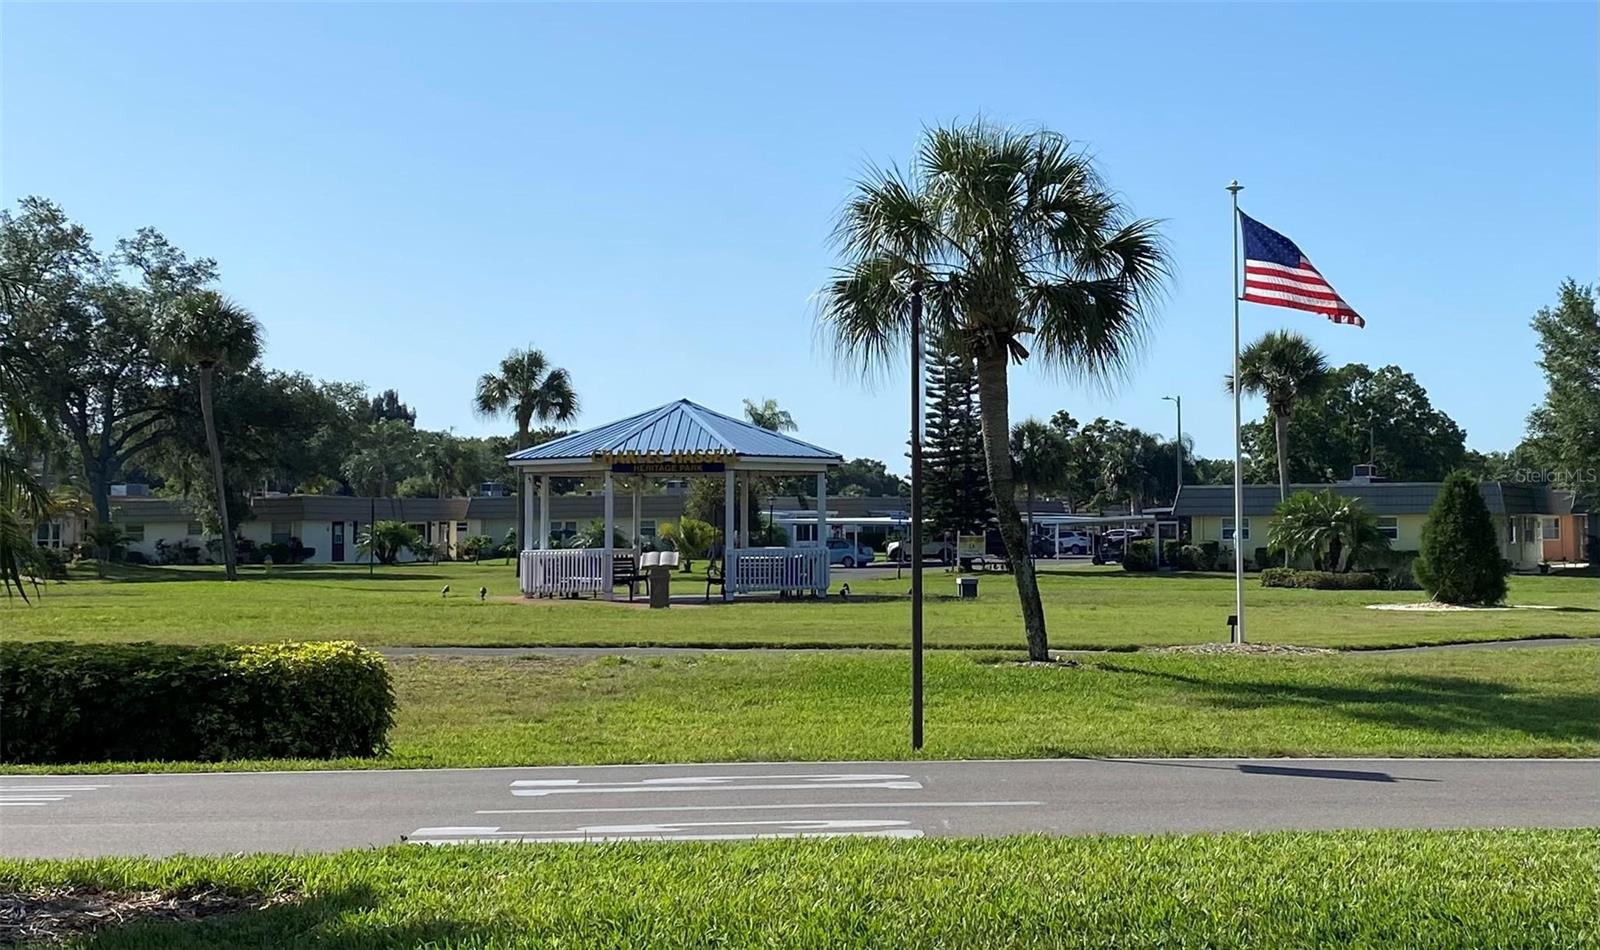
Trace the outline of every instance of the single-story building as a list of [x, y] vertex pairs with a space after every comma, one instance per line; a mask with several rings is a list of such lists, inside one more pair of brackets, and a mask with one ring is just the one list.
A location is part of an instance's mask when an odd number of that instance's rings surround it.
[[[1495, 523], [1502, 555], [1518, 571], [1532, 571], [1541, 563], [1585, 561], [1585, 539], [1589, 529], [1587, 507], [1569, 492], [1529, 483], [1483, 481], [1478, 487]], [[1443, 483], [1437, 482], [1391, 482], [1360, 475], [1348, 481], [1326, 484], [1292, 484], [1289, 492], [1330, 490], [1356, 500], [1377, 517], [1379, 529], [1390, 539], [1393, 551], [1414, 551], [1420, 548], [1422, 527]], [[1181, 488], [1172, 511], [1191, 542], [1215, 541], [1231, 551], [1234, 537], [1234, 502], [1232, 485], [1186, 485]], [[1243, 490], [1243, 522], [1239, 534], [1248, 558], [1259, 548], [1266, 547], [1280, 499], [1279, 486], [1272, 484], [1249, 484]]]
[[[372, 519], [406, 522], [449, 557], [459, 557], [466, 538], [485, 534], [499, 544], [518, 523], [517, 497], [383, 498], [325, 495], [281, 495], [250, 498], [252, 517], [237, 526], [239, 535], [259, 546], [297, 542], [311, 551], [304, 563], [322, 564], [361, 563], [356, 540]], [[217, 560], [196, 513], [181, 499], [144, 496], [114, 497], [111, 517], [124, 530], [127, 550], [137, 551], [151, 562], [162, 562], [164, 551], [190, 548], [190, 558], [206, 564]], [[603, 499], [596, 494], [558, 495], [551, 498], [551, 533], [569, 536], [603, 515]], [[653, 539], [658, 524], [681, 517], [683, 501], [679, 491], [645, 495], [641, 500], [640, 535], [647, 542]], [[73, 519], [62, 519], [38, 526], [40, 545], [66, 548], [81, 538], [83, 528]], [[619, 499], [619, 511], [626, 516], [623, 534], [632, 523], [632, 498]]]

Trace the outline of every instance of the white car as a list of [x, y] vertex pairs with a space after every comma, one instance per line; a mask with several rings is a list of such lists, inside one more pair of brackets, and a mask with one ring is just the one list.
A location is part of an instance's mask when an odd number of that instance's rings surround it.
[[1060, 553], [1068, 555], [1086, 555], [1090, 552], [1091, 542], [1089, 535], [1085, 532], [1074, 530], [1059, 533], [1057, 540], [1057, 549]]

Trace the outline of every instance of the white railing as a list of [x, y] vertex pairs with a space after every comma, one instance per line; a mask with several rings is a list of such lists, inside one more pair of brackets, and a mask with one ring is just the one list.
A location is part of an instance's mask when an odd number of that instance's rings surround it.
[[522, 592], [526, 595], [553, 596], [591, 592], [605, 593], [612, 590], [612, 561], [606, 557], [604, 549], [550, 549], [546, 550], [523, 550], [520, 555]]
[[728, 572], [732, 593], [784, 591], [813, 591], [826, 594], [829, 584], [829, 566], [828, 551], [824, 548], [792, 548], [767, 547], [761, 548], [734, 549], [733, 554], [733, 569]]

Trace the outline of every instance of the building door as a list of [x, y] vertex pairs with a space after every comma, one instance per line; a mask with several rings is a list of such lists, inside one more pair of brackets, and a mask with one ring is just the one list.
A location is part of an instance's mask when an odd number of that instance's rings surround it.
[[345, 523], [341, 521], [332, 521], [331, 526], [331, 545], [330, 560], [335, 563], [342, 563], [345, 559]]

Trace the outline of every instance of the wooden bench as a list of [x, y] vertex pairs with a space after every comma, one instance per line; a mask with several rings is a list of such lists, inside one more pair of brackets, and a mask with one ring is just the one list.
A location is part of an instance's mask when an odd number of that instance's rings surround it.
[[725, 590], [726, 583], [725, 572], [725, 563], [711, 559], [707, 564], [706, 575], [705, 602], [709, 602], [711, 589], [714, 585], [720, 590]]
[[612, 560], [612, 585], [626, 584], [628, 588], [628, 598], [630, 602], [635, 598], [639, 584], [643, 582], [647, 595], [649, 590], [649, 574], [641, 569], [634, 556], [630, 554], [614, 554]]

